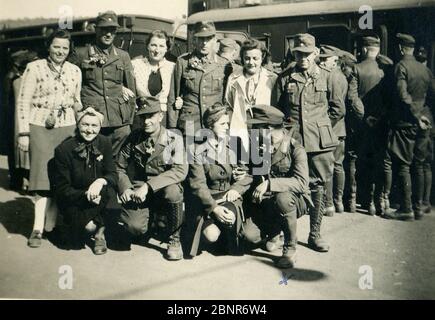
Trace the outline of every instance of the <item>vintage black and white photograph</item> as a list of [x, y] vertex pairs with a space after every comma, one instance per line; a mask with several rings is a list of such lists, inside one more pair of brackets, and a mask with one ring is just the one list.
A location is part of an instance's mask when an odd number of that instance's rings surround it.
[[[435, 189], [433, 182], [435, 127], [435, 0], [39, 0], [0, 0], [0, 300], [173, 300], [163, 312], [168, 316], [200, 317], [206, 315], [265, 317], [271, 313], [266, 300], [434, 300], [435, 294]], [[207, 305], [194, 306], [194, 300], [205, 300]]]

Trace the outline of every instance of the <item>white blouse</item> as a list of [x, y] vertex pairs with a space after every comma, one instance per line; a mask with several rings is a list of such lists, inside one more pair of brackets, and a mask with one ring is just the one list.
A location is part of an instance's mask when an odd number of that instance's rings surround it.
[[[136, 85], [136, 90], [139, 97], [150, 97], [151, 95], [148, 89], [148, 80], [151, 73], [153, 69], [147, 58], [140, 59], [133, 59], [132, 62], [133, 68], [133, 72], [135, 77]], [[168, 61], [164, 58], [158, 65], [162, 81], [162, 90], [157, 94], [156, 98], [158, 98], [160, 102], [162, 111], [167, 111], [167, 104], [168, 96], [170, 91], [172, 74], [174, 70], [175, 63]]]

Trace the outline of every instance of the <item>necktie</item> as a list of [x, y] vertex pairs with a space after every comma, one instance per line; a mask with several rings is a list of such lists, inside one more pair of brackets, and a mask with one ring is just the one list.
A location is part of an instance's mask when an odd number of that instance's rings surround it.
[[160, 69], [156, 69], [158, 70], [155, 73], [154, 71], [150, 73], [148, 81], [148, 89], [149, 91], [152, 96], [156, 96], [162, 89], [162, 81], [160, 71]]
[[248, 101], [250, 104], [254, 104], [255, 96], [254, 98], [255, 89], [255, 85], [253, 77], [252, 77], [247, 81], [246, 86], [246, 93]]

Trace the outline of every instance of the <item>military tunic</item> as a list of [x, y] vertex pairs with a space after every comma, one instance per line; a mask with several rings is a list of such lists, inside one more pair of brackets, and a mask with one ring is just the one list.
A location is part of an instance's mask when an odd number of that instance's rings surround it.
[[[168, 126], [171, 128], [179, 128], [186, 135], [186, 121], [192, 121], [194, 128], [188, 128], [193, 135], [198, 129], [203, 128], [202, 118], [205, 111], [208, 108], [218, 102], [223, 102], [227, 78], [232, 72], [232, 65], [228, 60], [216, 55], [214, 57], [212, 61], [207, 60], [203, 61], [194, 53], [186, 53], [178, 58], [175, 68], [172, 86], [168, 103]], [[175, 108], [174, 103], [177, 97], [183, 98], [183, 107], [179, 110]]]
[[[338, 140], [333, 130], [330, 118], [328, 112], [331, 113], [328, 99], [328, 72], [315, 65], [308, 72], [307, 76], [296, 67], [295, 69], [289, 69], [278, 78], [279, 106], [290, 122], [298, 128], [302, 137], [302, 143], [308, 155], [309, 166], [310, 170], [310, 183], [316, 186], [322, 186], [331, 178], [333, 167], [333, 151], [338, 144]], [[331, 108], [336, 108], [335, 114], [342, 114], [343, 112], [341, 104], [331, 103]], [[331, 93], [330, 98], [336, 95]]]
[[127, 225], [131, 233], [136, 234], [142, 234], [147, 231], [149, 214], [148, 208], [154, 209], [157, 212], [163, 208], [165, 204], [179, 202], [183, 200], [183, 189], [181, 184], [186, 178], [188, 171], [188, 166], [185, 160], [184, 147], [183, 141], [181, 136], [171, 131], [161, 127], [153, 147], [150, 147], [147, 143], [148, 135], [142, 130], [137, 130], [132, 132], [122, 149], [116, 162], [119, 180], [118, 185], [120, 194], [124, 193], [127, 189], [136, 189], [141, 187], [146, 182], [150, 188], [145, 202], [140, 204], [132, 203], [123, 204], [123, 208], [121, 216], [122, 221]]

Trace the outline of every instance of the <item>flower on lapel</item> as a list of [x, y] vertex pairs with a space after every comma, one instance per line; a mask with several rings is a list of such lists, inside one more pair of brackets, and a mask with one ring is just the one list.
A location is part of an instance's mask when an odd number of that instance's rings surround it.
[[189, 63], [188, 64], [190, 68], [199, 70], [203, 71], [201, 59], [200, 60], [197, 56], [193, 56], [189, 59]]
[[107, 63], [107, 56], [103, 54], [102, 54], [95, 53], [91, 55], [89, 61], [90, 64], [95, 64], [100, 67]]
[[99, 162], [103, 160], [103, 155], [101, 154], [95, 159]]

